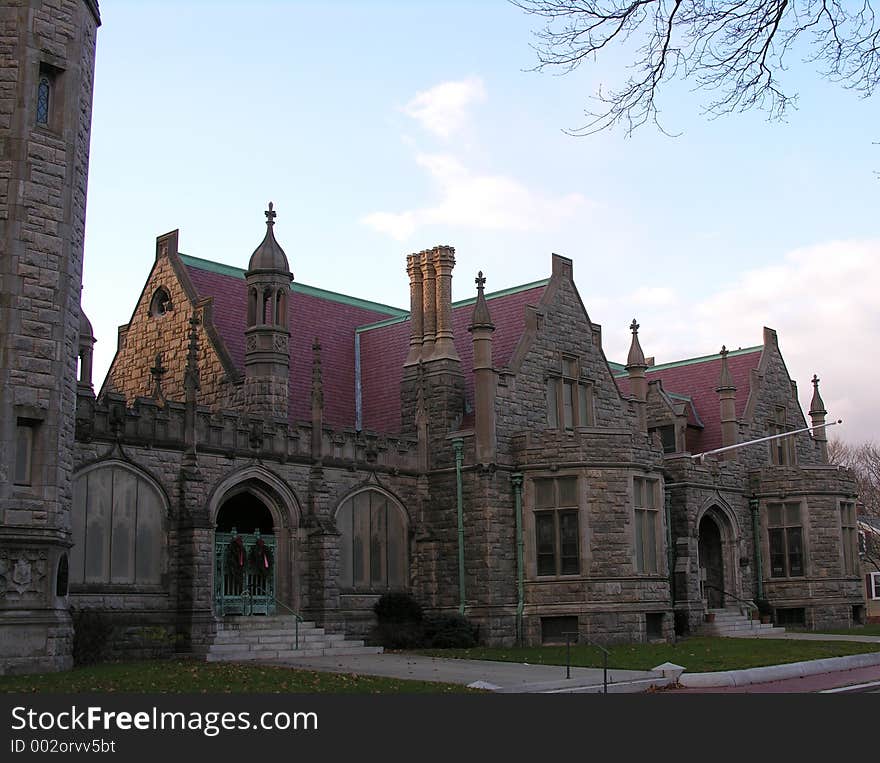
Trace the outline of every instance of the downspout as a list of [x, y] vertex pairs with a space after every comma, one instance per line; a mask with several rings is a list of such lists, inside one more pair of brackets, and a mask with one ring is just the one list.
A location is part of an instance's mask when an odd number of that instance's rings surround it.
[[361, 357], [360, 334], [356, 331], [354, 336], [355, 346], [355, 414], [356, 418], [355, 427], [356, 431], [360, 432], [363, 427], [362, 392], [361, 379]]
[[462, 438], [455, 438], [452, 442], [455, 458], [457, 501], [458, 545], [459, 594], [459, 614], [463, 616], [465, 609], [465, 579], [464, 546], [463, 505], [462, 482], [463, 442]]
[[761, 539], [759, 509], [759, 500], [755, 497], [749, 498], [749, 504], [752, 516], [755, 570], [756, 592], [756, 600], [760, 601], [764, 599], [762, 572]]
[[671, 495], [667, 488], [664, 490], [665, 500], [666, 535], [667, 547], [667, 558], [670, 596], [671, 604], [674, 605], [676, 599], [675, 592], [675, 579], [674, 575], [675, 555], [675, 549], [672, 543], [671, 501]]
[[517, 645], [523, 645], [523, 629], [522, 624], [524, 605], [524, 546], [522, 520], [522, 489], [523, 475], [518, 472], [512, 475], [511, 479], [514, 490], [516, 530], [517, 564], [517, 596], [516, 619], [516, 637]]

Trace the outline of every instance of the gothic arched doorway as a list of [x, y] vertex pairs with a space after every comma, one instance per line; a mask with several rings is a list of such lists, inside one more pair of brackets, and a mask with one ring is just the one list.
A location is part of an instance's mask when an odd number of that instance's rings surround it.
[[278, 547], [272, 513], [267, 505], [269, 497], [252, 488], [244, 487], [228, 495], [217, 511], [215, 537], [215, 608], [219, 615], [270, 615], [276, 611], [276, 587]]
[[724, 587], [725, 581], [724, 558], [721, 529], [713, 516], [707, 512], [702, 518], [699, 525], [699, 540], [698, 544], [700, 572], [702, 595], [709, 608], [723, 608], [725, 603], [724, 598]]

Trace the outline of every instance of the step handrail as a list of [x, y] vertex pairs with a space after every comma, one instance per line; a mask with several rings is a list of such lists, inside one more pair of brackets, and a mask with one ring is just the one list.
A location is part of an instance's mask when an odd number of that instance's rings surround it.
[[[299, 649], [299, 624], [305, 621], [304, 617], [284, 603], [273, 596], [270, 596], [273, 602], [289, 612], [295, 619], [295, 640], [294, 649]], [[250, 595], [249, 591], [245, 591], [241, 594], [245, 599], [249, 599]]]
[[749, 611], [755, 610], [760, 612], [760, 609], [753, 600], [740, 597], [713, 584], [703, 582], [703, 586], [706, 588], [711, 588], [722, 593], [723, 594], [744, 604], [748, 607]]
[[300, 622], [304, 622], [304, 617], [273, 596], [274, 602], [295, 617], [295, 643], [294, 648], [298, 650], [299, 648], [299, 626]]

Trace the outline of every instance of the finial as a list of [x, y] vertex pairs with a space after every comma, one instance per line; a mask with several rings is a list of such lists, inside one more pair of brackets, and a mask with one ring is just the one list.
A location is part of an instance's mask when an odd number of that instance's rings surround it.
[[630, 326], [633, 335], [627, 360], [626, 369], [644, 369], [648, 367], [645, 358], [644, 354], [639, 341], [638, 334], [639, 324], [635, 318], [634, 318]]
[[814, 389], [809, 412], [811, 416], [814, 415], [823, 415], [827, 413], [824, 402], [819, 391], [819, 384], [820, 380], [816, 374], [813, 375], [812, 382]]
[[723, 344], [720, 352], [721, 364], [718, 386], [715, 392], [723, 392], [736, 391], [736, 387], [728, 365], [728, 358], [729, 350], [725, 347], [727, 346]]
[[720, 353], [721, 356], [727, 356], [729, 352], [726, 347], [726, 345], [722, 345], [722, 347]]
[[820, 380], [816, 374], [814, 374], [812, 378], [812, 383], [815, 389], [818, 389], [818, 387]]
[[482, 271], [479, 271], [476, 279], [475, 280], [475, 284], [477, 285], [478, 291], [483, 291], [486, 281]]
[[264, 212], [267, 219], [267, 226], [274, 226], [274, 219], [277, 215], [273, 208], [273, 203], [270, 201], [268, 204], [268, 211]]

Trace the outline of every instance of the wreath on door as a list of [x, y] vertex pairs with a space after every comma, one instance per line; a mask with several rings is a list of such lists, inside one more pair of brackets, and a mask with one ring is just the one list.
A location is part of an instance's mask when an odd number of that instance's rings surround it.
[[227, 549], [225, 563], [225, 571], [233, 577], [237, 582], [243, 579], [247, 558], [243, 539], [239, 535], [232, 539]]
[[271, 568], [273, 559], [271, 549], [262, 538], [259, 538], [251, 549], [249, 558], [251, 570], [256, 573], [267, 574]]

